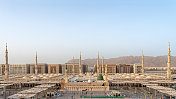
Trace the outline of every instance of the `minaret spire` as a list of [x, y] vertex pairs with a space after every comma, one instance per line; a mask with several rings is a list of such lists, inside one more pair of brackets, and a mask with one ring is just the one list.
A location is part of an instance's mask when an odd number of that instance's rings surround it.
[[171, 80], [171, 69], [170, 71], [171, 62], [170, 49], [170, 43], [169, 41], [168, 48], [168, 57], [167, 70], [167, 79], [170, 80]]
[[104, 74], [104, 57], [102, 57], [102, 77]]
[[74, 55], [73, 57], [73, 65], [72, 74], [74, 75], [75, 74], [75, 70], [74, 61]]
[[37, 53], [36, 51], [35, 62], [35, 74], [38, 74], [38, 70], [37, 57]]
[[7, 44], [6, 42], [6, 46], [5, 57], [5, 79], [8, 79], [9, 70], [8, 61], [8, 55]]
[[142, 53], [142, 74], [144, 74], [144, 59], [143, 50]]
[[79, 73], [82, 74], [82, 70], [81, 57], [81, 53], [80, 51], [79, 63]]
[[97, 73], [99, 76], [99, 53], [98, 51], [97, 60]]
[[8, 64], [8, 52], [7, 48], [7, 44], [6, 42], [6, 46], [5, 59], [5, 64]]

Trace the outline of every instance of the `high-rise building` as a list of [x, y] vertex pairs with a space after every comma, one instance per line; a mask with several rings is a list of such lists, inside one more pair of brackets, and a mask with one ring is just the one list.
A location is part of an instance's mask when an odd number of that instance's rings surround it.
[[[9, 64], [9, 74], [29, 74], [30, 72], [30, 64]], [[5, 73], [5, 64], [0, 64], [0, 69], [1, 67], [0, 71], [1, 69], [0, 74], [4, 75]]]
[[[67, 64], [62, 64], [62, 73], [65, 73], [65, 69], [67, 65], [67, 73], [70, 75], [76, 75], [80, 74], [80, 72], [79, 68], [80, 70], [80, 65], [78, 63], [74, 63], [74, 74], [73, 71], [73, 64], [71, 63], [65, 63]], [[81, 64], [82, 71], [81, 69], [82, 73], [81, 74], [83, 74], [87, 72], [88, 70], [88, 66], [83, 64]]]
[[28, 64], [9, 64], [9, 74], [29, 74], [30, 72], [30, 65]]
[[117, 64], [117, 73], [133, 73], [133, 64]]
[[0, 74], [3, 75], [4, 75], [5, 68], [5, 64], [0, 64]]
[[[107, 72], [108, 74], [121, 73], [134, 73], [136, 71], [137, 73], [141, 73], [141, 68], [142, 70], [141, 65], [140, 63], [140, 65], [138, 64], [135, 65], [137, 67], [135, 68], [134, 65], [135, 64], [112, 64], [108, 63], [105, 64], [103, 62], [103, 67], [102, 64], [99, 64], [99, 67], [101, 67], [100, 70], [101, 71], [105, 70], [105, 67], [106, 65], [107, 64]], [[94, 70], [96, 73], [97, 69], [97, 65], [98, 64], [94, 65]], [[134, 68], [137, 70], [134, 71]], [[103, 74], [102, 71], [101, 73]]]
[[[140, 64], [133, 64], [133, 73], [142, 73], [142, 65]], [[143, 71], [144, 71], [144, 70], [143, 69]]]
[[49, 74], [52, 73], [56, 74], [61, 73], [62, 73], [62, 65], [60, 64], [48, 64], [48, 72]]
[[[37, 74], [41, 74], [48, 73], [48, 64], [44, 64], [38, 63], [37, 66]], [[31, 74], [35, 74], [35, 66], [37, 65], [33, 64], [30, 64], [30, 72]]]

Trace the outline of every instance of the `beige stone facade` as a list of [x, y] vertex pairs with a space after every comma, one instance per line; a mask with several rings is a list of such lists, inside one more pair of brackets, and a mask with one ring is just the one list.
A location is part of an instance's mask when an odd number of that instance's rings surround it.
[[118, 64], [117, 67], [117, 73], [133, 73], [133, 65], [127, 64]]
[[106, 91], [104, 90], [108, 91], [109, 89], [109, 84], [107, 87], [106, 84], [103, 82], [92, 82], [90, 83], [68, 83], [64, 85], [64, 89], [65, 89], [69, 91], [80, 91], [84, 90], [93, 91]]
[[[154, 73], [162, 74], [166, 74], [167, 70], [167, 67], [146, 67], [144, 68], [145, 72], [145, 73], [149, 73], [156, 74]], [[171, 70], [172, 74], [176, 74], [176, 67], [171, 67]]]
[[[134, 73], [134, 68], [134, 64], [112, 64], [108, 63], [107, 66], [107, 72], [108, 74], [121, 73]], [[138, 65], [140, 64], [136, 64], [136, 68], [135, 69], [137, 70], [135, 70], [137, 73], [141, 73], [141, 68], [142, 70], [141, 65], [142, 64]], [[103, 73], [101, 72], [105, 70], [105, 65], [107, 64], [103, 64], [103, 67], [102, 64], [99, 64], [99, 69], [100, 73]], [[97, 72], [97, 65], [94, 65], [94, 71]]]
[[3, 75], [4, 75], [5, 68], [5, 64], [0, 64], [0, 74]]
[[[68, 75], [74, 74], [78, 75], [76, 74], [80, 74], [80, 72], [79, 67], [80, 69], [79, 64], [74, 64], [74, 71], [75, 71], [73, 74], [73, 64], [71, 63], [67, 63], [69, 64], [62, 64], [62, 73], [65, 74], [65, 69], [67, 65], [67, 71]], [[82, 70], [81, 70], [83, 74], [87, 72], [88, 70], [88, 66], [83, 64], [80, 66], [82, 66]]]
[[59, 74], [57, 73], [62, 73], [62, 65], [60, 64], [48, 64], [48, 73]]
[[[39, 74], [49, 73], [48, 72], [48, 65], [46, 64], [37, 64], [38, 75]], [[30, 64], [30, 73], [33, 74], [35, 73], [35, 64]]]
[[[142, 65], [140, 64], [134, 64], [133, 67], [133, 73], [142, 73]], [[144, 73], [144, 70], [143, 71]]]
[[30, 67], [29, 66], [31, 65], [27, 64], [9, 64], [9, 74], [26, 74], [30, 73]]
[[[9, 64], [9, 69], [8, 67], [9, 71], [8, 69], [9, 73], [10, 74], [29, 74], [30, 72], [30, 65], [28, 64]], [[4, 75], [5, 73], [4, 74], [5, 70], [5, 64], [0, 64], [0, 71], [1, 69], [0, 73]]]
[[[116, 64], [107, 64], [107, 69], [107, 73], [116, 73], [117, 69], [116, 71]], [[103, 64], [103, 67], [102, 64], [99, 64], [99, 69], [101, 72], [99, 73], [102, 73], [103, 70], [105, 74], [105, 66], [106, 64]]]

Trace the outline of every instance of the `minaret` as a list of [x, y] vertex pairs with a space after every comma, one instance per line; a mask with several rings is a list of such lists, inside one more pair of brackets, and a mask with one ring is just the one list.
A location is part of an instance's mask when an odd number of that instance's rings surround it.
[[73, 58], [73, 63], [72, 74], [75, 75], [75, 71], [74, 60], [74, 55]]
[[36, 51], [35, 63], [35, 74], [38, 74], [38, 70], [37, 59], [37, 53]]
[[68, 83], [68, 79], [67, 70], [67, 66], [66, 64], [65, 73], [65, 83]]
[[102, 77], [104, 74], [104, 57], [102, 57]]
[[168, 65], [167, 70], [167, 79], [170, 80], [171, 80], [171, 70], [170, 69], [171, 63], [170, 50], [170, 43], [169, 41], [168, 50], [168, 60], [167, 67]]
[[108, 77], [107, 70], [107, 63], [105, 66], [105, 82], [108, 82], [107, 75]]
[[136, 65], [134, 63], [133, 68], [133, 73], [136, 73]]
[[99, 53], [98, 51], [97, 62], [97, 75], [99, 75]]
[[104, 90], [109, 90], [110, 89], [109, 84], [108, 77], [107, 64], [105, 66], [105, 85], [108, 87]]
[[82, 74], [82, 70], [81, 57], [81, 53], [80, 51], [79, 63], [79, 74]]
[[144, 74], [144, 59], [143, 50], [142, 52], [142, 72], [141, 70], [142, 74]]
[[7, 44], [6, 42], [6, 46], [5, 57], [5, 79], [8, 79], [9, 70], [8, 61], [8, 55]]

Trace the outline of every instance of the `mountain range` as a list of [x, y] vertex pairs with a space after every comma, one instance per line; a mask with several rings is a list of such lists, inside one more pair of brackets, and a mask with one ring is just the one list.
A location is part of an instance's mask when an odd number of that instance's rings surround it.
[[[147, 67], [166, 67], [167, 65], [167, 56], [144, 56], [144, 66]], [[140, 57], [142, 56], [122, 56], [120, 57], [114, 58], [104, 59], [104, 62], [107, 63], [122, 64], [132, 64], [141, 63], [142, 58]], [[95, 63], [96, 65], [97, 59], [84, 59], [83, 61], [82, 59], [82, 64], [87, 64], [89, 66], [94, 66]], [[176, 67], [176, 56], [171, 56], [171, 67]], [[74, 60], [76, 64], [77, 63], [79, 62], [79, 59], [76, 59]], [[73, 60], [69, 60], [68, 63], [72, 63]], [[100, 65], [101, 63], [101, 58], [99, 61]]]

